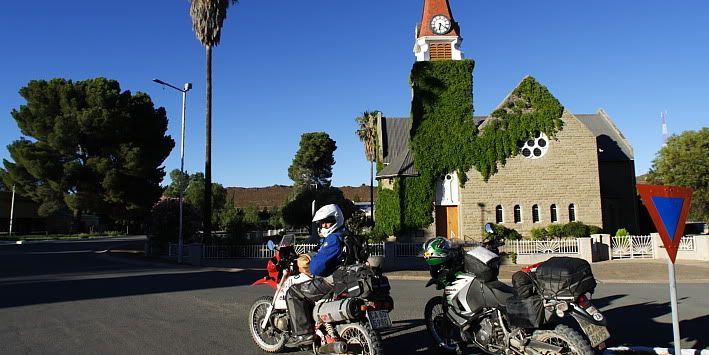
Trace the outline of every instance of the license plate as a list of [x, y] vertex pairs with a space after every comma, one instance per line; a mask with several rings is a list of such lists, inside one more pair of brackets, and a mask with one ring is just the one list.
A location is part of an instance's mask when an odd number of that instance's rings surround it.
[[366, 315], [373, 329], [377, 329], [390, 328], [392, 325], [392, 323], [388, 312], [379, 310], [375, 310], [371, 311], [366, 311]]
[[580, 324], [584, 332], [589, 338], [592, 348], [596, 348], [602, 343], [609, 338], [610, 338], [610, 334], [605, 326], [601, 326], [593, 324], [589, 322], [583, 321], [579, 321]]

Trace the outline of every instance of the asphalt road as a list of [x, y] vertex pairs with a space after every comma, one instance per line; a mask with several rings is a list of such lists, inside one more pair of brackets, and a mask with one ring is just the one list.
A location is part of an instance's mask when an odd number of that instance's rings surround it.
[[[140, 242], [136, 240], [113, 240], [0, 246], [0, 354], [126, 354], [263, 354], [251, 341], [246, 325], [247, 311], [252, 301], [261, 295], [270, 295], [271, 289], [265, 286], [251, 287], [250, 283], [263, 275], [261, 271], [226, 272], [220, 269], [191, 267], [118, 258], [102, 251], [112, 248], [126, 248]], [[672, 333], [668, 286], [661, 284], [599, 284], [593, 301], [608, 316], [612, 337], [610, 345], [670, 346]], [[392, 293], [397, 305], [391, 316], [395, 326], [384, 333], [385, 351], [390, 354], [433, 353], [421, 319], [425, 302], [436, 294], [435, 290], [423, 288], [425, 281], [393, 281]], [[684, 349], [709, 347], [709, 284], [678, 284], [679, 314]]]

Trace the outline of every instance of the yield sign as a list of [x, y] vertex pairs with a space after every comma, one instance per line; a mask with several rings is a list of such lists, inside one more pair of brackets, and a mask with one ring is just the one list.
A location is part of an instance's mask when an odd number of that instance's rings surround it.
[[674, 263], [680, 241], [684, 231], [684, 226], [691, 202], [692, 189], [684, 187], [656, 185], [651, 185], [637, 184], [637, 189], [648, 211], [668, 253], [670, 260]]

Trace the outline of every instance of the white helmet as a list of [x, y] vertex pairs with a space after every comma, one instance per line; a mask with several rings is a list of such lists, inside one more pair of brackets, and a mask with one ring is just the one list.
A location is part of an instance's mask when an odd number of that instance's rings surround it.
[[330, 228], [324, 229], [319, 228], [319, 232], [322, 237], [326, 236], [338, 229], [344, 225], [344, 217], [342, 212], [340, 208], [335, 204], [328, 204], [318, 209], [313, 217], [312, 222], [319, 222], [324, 220], [329, 219], [334, 223]]

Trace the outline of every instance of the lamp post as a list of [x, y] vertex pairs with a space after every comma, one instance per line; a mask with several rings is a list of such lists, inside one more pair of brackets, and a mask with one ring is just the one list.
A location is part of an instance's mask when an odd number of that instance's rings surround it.
[[156, 78], [152, 80], [158, 84], [172, 88], [182, 93], [182, 107], [181, 130], [180, 159], [180, 169], [179, 192], [179, 223], [178, 246], [178, 263], [182, 264], [183, 244], [183, 194], [184, 187], [182, 186], [182, 182], [184, 174], [184, 160], [185, 128], [186, 102], [186, 97], [187, 93], [192, 87], [192, 83], [185, 83], [182, 89]]

